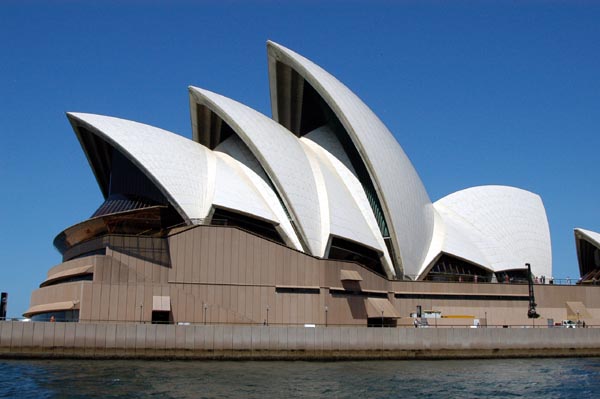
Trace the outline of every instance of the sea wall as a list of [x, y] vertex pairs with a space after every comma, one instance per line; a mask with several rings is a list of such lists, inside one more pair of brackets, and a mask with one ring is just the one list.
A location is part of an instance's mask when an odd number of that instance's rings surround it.
[[403, 328], [331, 327], [306, 328], [302, 327], [226, 325], [175, 325], [12, 322], [0, 322], [0, 358], [54, 357], [81, 358], [149, 358], [232, 359], [316, 359], [383, 358], [398, 359], [431, 358], [467, 358], [561, 356], [600, 356], [600, 329], [528, 328], [431, 328], [427, 329]]

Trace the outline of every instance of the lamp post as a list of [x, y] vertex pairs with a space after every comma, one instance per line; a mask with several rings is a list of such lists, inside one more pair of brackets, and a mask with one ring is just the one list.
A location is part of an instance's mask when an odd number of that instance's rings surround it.
[[205, 326], [206, 324], [206, 320], [208, 304], [207, 303], [203, 303], [203, 322]]
[[270, 309], [269, 305], [267, 305], [266, 310], [266, 324], [268, 327], [269, 323], [269, 309]]
[[328, 325], [328, 307], [329, 306], [325, 305], [325, 327], [329, 326]]
[[487, 311], [485, 313], [485, 326], [487, 329], [488, 325], [487, 312]]
[[140, 323], [142, 323], [143, 315], [143, 303], [140, 303]]

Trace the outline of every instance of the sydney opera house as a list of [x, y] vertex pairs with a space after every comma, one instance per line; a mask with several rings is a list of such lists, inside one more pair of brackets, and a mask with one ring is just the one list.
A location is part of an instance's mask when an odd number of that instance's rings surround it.
[[[419, 309], [439, 316], [439, 323], [474, 318], [501, 325], [526, 321], [529, 301], [527, 262], [538, 281], [549, 282], [552, 272], [550, 232], [544, 206], [539, 195], [510, 186], [481, 186], [458, 191], [432, 202], [415, 168], [388, 128], [350, 89], [313, 62], [278, 44], [267, 42], [272, 119], [231, 99], [201, 88], [189, 87], [192, 139], [137, 122], [94, 114], [72, 113], [66, 114], [89, 162], [105, 200], [89, 219], [63, 230], [53, 242], [64, 258], [32, 294], [31, 306], [24, 315], [37, 320], [136, 322], [343, 325], [400, 325], [413, 322], [409, 315]], [[536, 286], [537, 307], [543, 318], [561, 320], [575, 313], [592, 319], [600, 316], [600, 308], [589, 301], [589, 286], [563, 287], [547, 284]], [[578, 244], [579, 257], [587, 257], [586, 274], [600, 270], [599, 234]]]

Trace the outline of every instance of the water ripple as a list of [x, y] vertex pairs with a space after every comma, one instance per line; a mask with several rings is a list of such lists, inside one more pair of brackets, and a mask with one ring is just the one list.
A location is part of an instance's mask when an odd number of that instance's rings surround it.
[[90, 361], [64, 360], [28, 361], [0, 361], [0, 398], [230, 398], [234, 397], [253, 398], [277, 397], [296, 398], [320, 398], [324, 397], [343, 398], [361, 397], [370, 398], [430, 398], [449, 397], [472, 398], [594, 398], [600, 390], [600, 358], [582, 359], [520, 359], [498, 360], [422, 361], [286, 362], [254, 362], [250, 361], [228, 362], [204, 361]]

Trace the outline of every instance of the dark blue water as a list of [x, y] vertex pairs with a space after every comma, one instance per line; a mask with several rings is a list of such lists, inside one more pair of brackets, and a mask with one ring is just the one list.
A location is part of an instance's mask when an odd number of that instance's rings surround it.
[[103, 398], [107, 397], [140, 398], [287, 398], [291, 397], [314, 398], [405, 398], [508, 398], [515, 397], [538, 398], [600, 398], [600, 358], [581, 359], [522, 359], [500, 360], [310, 362], [246, 362], [186, 361], [86, 361], [68, 360], [26, 361], [0, 361], [0, 398]]

